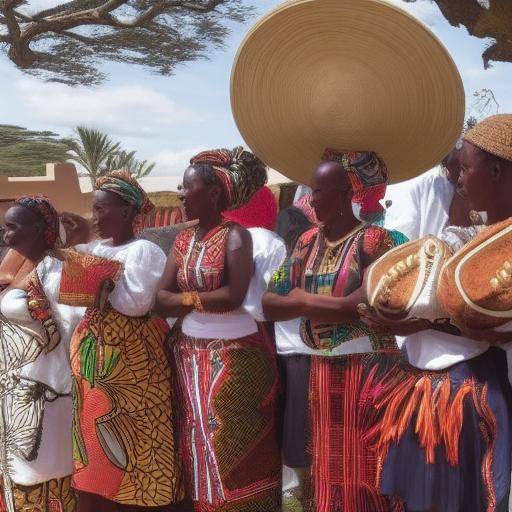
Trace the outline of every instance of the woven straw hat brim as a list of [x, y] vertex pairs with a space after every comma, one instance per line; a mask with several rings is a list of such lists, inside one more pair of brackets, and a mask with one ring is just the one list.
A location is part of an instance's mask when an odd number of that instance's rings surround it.
[[272, 168], [299, 182], [308, 183], [312, 172], [327, 147], [339, 150], [369, 150], [379, 152], [389, 168], [391, 181], [400, 181], [414, 176], [436, 165], [453, 147], [462, 131], [465, 107], [464, 89], [458, 70], [444, 46], [423, 24], [400, 9], [382, 0], [300, 0], [285, 3], [262, 18], [248, 33], [236, 56], [231, 76], [231, 101], [234, 118], [241, 134], [252, 151]]
[[498, 114], [483, 120], [465, 134], [464, 139], [481, 149], [491, 154], [512, 162], [512, 114]]

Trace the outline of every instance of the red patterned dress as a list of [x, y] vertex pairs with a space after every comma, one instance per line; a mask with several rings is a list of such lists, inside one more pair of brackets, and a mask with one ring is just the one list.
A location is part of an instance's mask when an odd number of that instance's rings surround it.
[[[374, 434], [382, 426], [383, 414], [375, 408], [385, 385], [399, 384], [393, 381], [400, 356], [394, 337], [383, 337], [371, 332], [363, 322], [336, 324], [315, 322], [303, 317], [300, 322], [300, 346], [294, 347], [299, 354], [286, 368], [286, 394], [283, 448], [285, 460], [293, 467], [307, 467], [309, 489], [305, 489], [307, 510], [318, 512], [388, 512], [401, 509], [393, 498], [383, 497], [378, 486], [378, 452]], [[271, 291], [284, 296], [298, 286], [312, 294], [342, 297], [349, 295], [362, 286], [365, 268], [404, 238], [400, 233], [390, 232], [375, 226], [363, 224], [337, 242], [331, 242], [326, 239], [321, 228], [312, 228], [300, 237], [290, 258], [274, 275]]]
[[[278, 383], [275, 350], [273, 345], [258, 328], [254, 320], [246, 313], [238, 310], [225, 314], [218, 314], [193, 312], [185, 317], [175, 342], [174, 351], [184, 412], [182, 420], [182, 450], [188, 475], [189, 491], [197, 512], [276, 512], [281, 510], [281, 464], [276, 421], [278, 390]], [[223, 286], [226, 280], [225, 265], [227, 241], [232, 224], [228, 222], [215, 227], [201, 240], [197, 240], [197, 228], [191, 228], [179, 233], [175, 243], [175, 257], [178, 267], [178, 286], [181, 291], [211, 291]]]

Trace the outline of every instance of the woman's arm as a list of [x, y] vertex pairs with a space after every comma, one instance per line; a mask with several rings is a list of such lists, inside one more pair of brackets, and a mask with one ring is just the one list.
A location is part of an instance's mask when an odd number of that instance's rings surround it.
[[337, 324], [357, 321], [359, 317], [357, 310], [357, 305], [366, 299], [363, 288], [360, 288], [348, 296], [344, 297], [336, 297], [324, 295], [318, 295], [309, 293], [299, 288], [295, 288], [286, 296], [281, 296], [271, 292], [267, 292], [263, 298], [263, 308], [266, 319], [270, 321], [284, 321], [299, 317], [304, 317], [313, 321]]
[[[245, 297], [253, 273], [252, 240], [249, 232], [241, 227], [235, 226], [230, 231], [227, 244], [226, 259], [226, 266], [227, 284], [216, 290], [198, 293], [204, 311], [218, 313], [231, 311], [241, 306]], [[168, 260], [164, 274], [159, 287], [155, 309], [158, 314], [165, 317], [180, 317], [184, 316], [193, 310], [193, 306], [182, 306], [182, 294], [178, 293], [176, 284], [177, 268], [172, 254]]]
[[184, 306], [182, 303], [182, 294], [178, 292], [177, 279], [177, 273], [178, 269], [176, 263], [173, 250], [168, 257], [163, 275], [157, 288], [157, 292], [154, 310], [158, 315], [164, 318], [172, 317], [173, 318], [179, 318], [185, 316], [193, 310], [193, 306]]

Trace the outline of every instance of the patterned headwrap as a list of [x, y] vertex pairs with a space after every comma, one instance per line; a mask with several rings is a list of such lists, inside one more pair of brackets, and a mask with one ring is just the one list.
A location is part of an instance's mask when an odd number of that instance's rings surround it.
[[15, 205], [19, 205], [31, 211], [43, 221], [45, 227], [44, 236], [49, 249], [52, 249], [61, 244], [60, 229], [60, 224], [59, 215], [47, 197], [40, 195], [36, 196], [24, 196], [19, 198], [15, 201]]
[[97, 179], [94, 189], [98, 190], [111, 192], [116, 194], [129, 204], [135, 207], [139, 215], [143, 216], [153, 210], [154, 206], [145, 192], [134, 177], [127, 170], [118, 170], [106, 174]]
[[349, 177], [353, 191], [353, 195], [352, 202], [358, 207], [359, 213], [358, 217], [362, 220], [370, 222], [374, 222], [383, 216], [384, 209], [380, 202], [384, 198], [388, 179], [388, 171], [384, 162], [376, 153], [368, 151], [362, 151], [342, 152], [327, 148], [325, 151], [322, 160], [338, 162], [347, 173]]
[[248, 202], [256, 191], [266, 184], [267, 179], [266, 166], [255, 155], [239, 146], [232, 150], [224, 149], [220, 149], [201, 152], [190, 160], [190, 165], [201, 164], [210, 165], [221, 184], [225, 193], [228, 210], [236, 209]]

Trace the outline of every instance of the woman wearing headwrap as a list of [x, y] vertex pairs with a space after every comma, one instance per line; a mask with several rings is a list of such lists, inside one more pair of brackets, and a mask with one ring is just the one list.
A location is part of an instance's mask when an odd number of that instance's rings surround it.
[[46, 197], [21, 197], [5, 214], [5, 242], [10, 251], [0, 266], [2, 285], [0, 302], [0, 510], [7, 512], [37, 512], [45, 510], [73, 512], [76, 506], [76, 498], [71, 488], [72, 458], [71, 425], [72, 420], [71, 375], [69, 364], [69, 346], [71, 335], [84, 311], [57, 304], [62, 263], [51, 254], [59, 244], [59, 216]]
[[174, 510], [173, 504], [183, 499], [181, 475], [175, 444], [173, 400], [170, 369], [165, 344], [168, 328], [164, 321], [149, 316], [156, 292], [156, 287], [165, 267], [165, 255], [159, 247], [147, 240], [134, 240], [134, 224], [138, 217], [150, 210], [151, 205], [146, 194], [127, 172], [117, 171], [106, 175], [97, 181], [93, 195], [93, 220], [101, 239], [76, 247], [78, 252], [68, 252], [64, 260], [60, 290], [61, 301], [67, 304], [89, 306], [83, 319], [74, 332], [70, 352], [73, 381], [74, 413], [73, 432], [74, 486], [79, 492], [79, 510], [90, 512], [121, 510], [157, 509]]
[[[320, 225], [312, 228], [300, 237], [290, 258], [275, 274], [270, 290], [263, 298], [263, 308], [268, 319], [278, 321], [284, 329], [288, 324], [288, 337], [281, 336], [281, 354], [285, 363], [286, 389], [283, 452], [285, 464], [302, 470], [306, 477], [304, 505], [315, 512], [384, 512], [392, 509], [392, 500], [381, 495], [377, 486], [377, 463], [370, 437], [372, 430], [378, 428], [380, 418], [375, 415], [372, 404], [379, 396], [379, 385], [397, 361], [399, 354], [393, 337], [380, 336], [370, 330], [360, 321], [357, 306], [363, 295], [361, 288], [365, 268], [404, 238], [397, 232], [389, 232], [370, 223], [381, 217], [382, 209], [378, 201], [384, 194], [387, 177], [386, 166], [379, 156], [370, 152], [341, 153], [327, 149], [323, 161], [314, 171], [312, 179], [312, 203]], [[353, 209], [364, 216], [364, 221], [354, 216]]]
[[169, 257], [157, 300], [158, 312], [165, 317], [178, 317], [182, 319], [181, 329], [176, 335], [174, 351], [184, 409], [181, 432], [189, 490], [197, 512], [230, 511], [276, 512], [281, 510], [280, 456], [277, 435], [277, 402], [278, 384], [274, 347], [267, 337], [260, 333], [253, 317], [242, 308], [254, 270], [251, 235], [241, 226], [223, 218], [222, 211], [239, 208], [266, 182], [266, 167], [255, 156], [241, 148], [203, 152], [191, 159], [191, 164], [184, 174], [182, 197], [187, 219], [198, 219], [198, 224], [181, 232], [176, 239], [174, 251]]
[[[504, 352], [492, 344], [512, 341], [509, 323], [499, 331], [469, 329], [457, 321], [463, 336], [452, 336], [429, 331], [411, 340], [419, 345], [414, 351], [407, 349], [410, 365], [402, 364], [397, 375], [402, 383], [400, 387], [389, 387], [380, 407], [387, 411], [386, 427], [379, 435], [379, 456], [382, 460], [381, 488], [384, 493], [396, 495], [404, 502], [407, 510], [446, 512], [506, 512], [509, 508], [512, 431], [512, 391], [507, 378], [507, 362]], [[455, 252], [485, 234], [485, 230], [508, 225], [512, 215], [512, 115], [502, 114], [485, 119], [463, 136], [463, 145], [459, 155], [460, 173], [459, 183], [473, 210], [487, 213], [487, 225], [463, 227], [448, 226], [440, 236]], [[483, 270], [473, 277], [472, 291], [446, 281], [448, 288], [442, 289], [443, 280], [437, 292], [438, 296], [457, 297], [462, 289], [474, 298], [478, 294], [492, 300], [493, 293], [485, 292], [487, 271]], [[488, 245], [487, 251], [495, 251], [493, 258], [497, 270], [510, 259], [510, 246], [493, 245], [490, 238], [479, 246]], [[367, 322], [378, 329], [380, 321], [369, 310], [365, 315]], [[392, 324], [379, 326], [393, 332]], [[505, 302], [500, 310], [510, 309]]]

